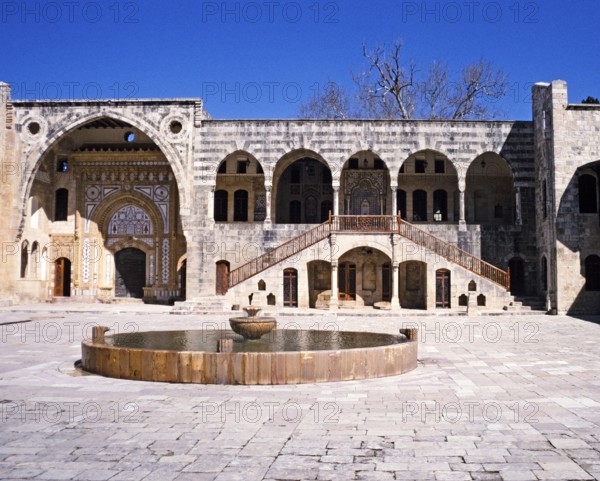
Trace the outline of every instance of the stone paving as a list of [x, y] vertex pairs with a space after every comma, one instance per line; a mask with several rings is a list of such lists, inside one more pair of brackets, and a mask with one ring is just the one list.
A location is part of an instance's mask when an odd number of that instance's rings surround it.
[[109, 379], [76, 371], [73, 363], [80, 358], [80, 341], [96, 323], [111, 326], [114, 331], [226, 327], [228, 316], [172, 316], [163, 306], [39, 306], [0, 309], [0, 478], [14, 480], [212, 480], [516, 480], [588, 480], [600, 478], [600, 318], [574, 318], [563, 316], [413, 316], [409, 313], [391, 314], [308, 312], [279, 316], [280, 327], [396, 332], [401, 327], [420, 327], [419, 368], [405, 375], [364, 381], [282, 386], [228, 386], [168, 384]]

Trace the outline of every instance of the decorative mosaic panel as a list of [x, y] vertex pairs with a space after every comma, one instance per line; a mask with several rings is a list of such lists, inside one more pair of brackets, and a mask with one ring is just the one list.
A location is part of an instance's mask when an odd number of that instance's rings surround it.
[[82, 280], [83, 284], [88, 284], [90, 279], [90, 254], [91, 250], [90, 243], [90, 239], [86, 238], [83, 242], [82, 261], [83, 261], [82, 272]]
[[108, 235], [146, 235], [153, 234], [154, 230], [152, 222], [149, 216], [145, 211], [138, 207], [133, 205], [127, 205], [118, 210], [111, 219], [108, 226]]
[[[148, 185], [144, 186], [135, 186], [133, 190], [151, 199], [159, 209], [164, 225], [164, 233], [169, 233], [169, 213], [170, 193], [170, 189], [169, 185]], [[162, 173], [158, 175], [160, 181], [165, 177]]]
[[169, 238], [163, 239], [162, 252], [162, 283], [167, 284], [169, 280], [169, 263], [170, 257]]

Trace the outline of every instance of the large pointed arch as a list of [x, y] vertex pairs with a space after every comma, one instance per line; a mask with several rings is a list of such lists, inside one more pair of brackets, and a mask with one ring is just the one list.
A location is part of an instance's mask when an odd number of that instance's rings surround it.
[[26, 213], [27, 204], [37, 171], [49, 152], [64, 138], [89, 123], [104, 119], [112, 119], [127, 123], [133, 128], [138, 130], [148, 137], [160, 150], [168, 162], [174, 175], [177, 185], [181, 208], [189, 206], [189, 190], [187, 186], [187, 179], [183, 163], [176, 149], [162, 137], [159, 131], [153, 126], [140, 117], [132, 117], [115, 110], [106, 110], [100, 113], [92, 112], [84, 115], [73, 121], [66, 119], [62, 125], [54, 129], [51, 134], [42, 142], [31, 147], [28, 152], [24, 152], [26, 165], [24, 171], [30, 174], [23, 179], [24, 185], [22, 203], [22, 214]]

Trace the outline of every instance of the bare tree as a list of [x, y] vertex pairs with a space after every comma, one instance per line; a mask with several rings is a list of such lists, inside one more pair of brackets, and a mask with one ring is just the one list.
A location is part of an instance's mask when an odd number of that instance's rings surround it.
[[306, 102], [300, 105], [298, 112], [301, 118], [334, 119], [345, 119], [351, 116], [350, 110], [351, 102], [350, 94], [340, 86], [328, 80], [324, 85], [325, 86]]
[[378, 46], [371, 50], [363, 46], [363, 57], [368, 66], [366, 70], [353, 76], [357, 90], [355, 96], [344, 90], [328, 89], [300, 107], [300, 116], [307, 118], [347, 118], [352, 115], [361, 118], [400, 119], [425, 118], [430, 119], [449, 119], [453, 120], [495, 118], [499, 113], [495, 108], [495, 102], [506, 95], [508, 84], [507, 75], [500, 69], [495, 68], [488, 62], [482, 59], [463, 68], [457, 79], [453, 80], [448, 65], [435, 61], [430, 64], [425, 74], [419, 77], [419, 69], [413, 61], [405, 63], [402, 58], [402, 42], [397, 41], [390, 47]]
[[412, 61], [405, 67], [401, 60], [402, 41], [396, 41], [389, 51], [383, 46], [378, 46], [374, 49], [369, 51], [366, 45], [363, 45], [363, 57], [367, 60], [369, 67], [367, 71], [353, 76], [358, 88], [358, 96], [359, 106], [367, 117], [380, 118], [411, 119], [414, 113], [416, 101], [415, 75], [417, 71], [416, 65]]

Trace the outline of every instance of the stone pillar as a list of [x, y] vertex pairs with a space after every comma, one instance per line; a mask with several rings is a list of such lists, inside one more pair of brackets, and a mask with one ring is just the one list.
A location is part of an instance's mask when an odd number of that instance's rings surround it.
[[338, 297], [339, 293], [338, 282], [338, 261], [336, 253], [336, 235], [332, 234], [331, 233], [329, 241], [330, 242], [331, 264], [331, 296], [329, 304], [329, 308], [332, 310], [339, 309], [339, 301]]
[[214, 215], [214, 199], [215, 195], [216, 185], [212, 185], [209, 192], [209, 196], [207, 200], [207, 219], [211, 221], [212, 221], [213, 224], [215, 222]]
[[339, 215], [339, 185], [334, 185], [333, 188], [333, 215], [335, 216]]
[[394, 233], [391, 238], [392, 244], [392, 273], [391, 288], [392, 292], [391, 301], [391, 310], [399, 310], [401, 307], [398, 294], [399, 290], [399, 255], [398, 250], [399, 246], [400, 236]]
[[[392, 209], [391, 214], [395, 216], [398, 214], [398, 189], [399, 189], [397, 185], [393, 185], [391, 186], [392, 190]], [[404, 213], [400, 213], [404, 215], [406, 214]]]
[[266, 208], [265, 216], [266, 214], [264, 222], [265, 226], [265, 227], [270, 228], [271, 224], [272, 224], [271, 213], [271, 196], [272, 186], [269, 182], [269, 184], [265, 183], [266, 197], [265, 195], [266, 201], [265, 210]]
[[198, 232], [186, 233], [187, 243], [186, 291], [187, 300], [193, 300], [202, 297], [211, 296], [215, 294], [215, 271], [213, 267], [213, 272], [208, 271], [209, 266], [204, 257], [207, 253], [205, 250], [204, 239]]
[[515, 212], [516, 216], [515, 223], [517, 225], [522, 225], [521, 199], [521, 191], [519, 186], [515, 186]]
[[339, 302], [338, 297], [339, 293], [338, 288], [338, 261], [336, 260], [331, 262], [331, 295], [329, 305], [329, 310], [334, 310], [339, 308]]
[[465, 209], [465, 192], [464, 188], [460, 190], [459, 191], [459, 226], [460, 230], [466, 230]]

